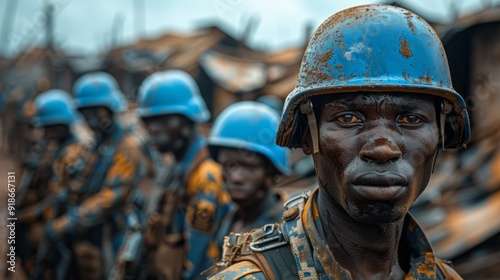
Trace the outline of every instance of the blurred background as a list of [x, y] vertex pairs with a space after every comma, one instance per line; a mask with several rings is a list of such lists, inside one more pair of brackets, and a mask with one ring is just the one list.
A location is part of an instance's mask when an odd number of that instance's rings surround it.
[[[196, 79], [214, 120], [226, 106], [241, 100], [254, 100], [264, 95], [274, 96], [283, 101], [295, 85], [302, 55], [309, 37], [317, 26], [333, 13], [352, 6], [374, 3], [397, 5], [419, 14], [433, 26], [441, 38], [449, 59], [454, 87], [466, 100], [472, 120], [472, 139], [467, 149], [459, 151], [443, 151], [428, 189], [414, 205], [412, 212], [423, 225], [439, 256], [453, 261], [457, 270], [466, 279], [498, 279], [500, 273], [500, 134], [500, 0], [412, 0], [400, 1], [252, 0], [191, 0], [183, 1], [149, 0], [37, 0], [1, 0], [0, 5], [0, 126], [1, 146], [0, 177], [5, 183], [7, 173], [21, 165], [37, 137], [37, 132], [29, 126], [30, 103], [38, 94], [51, 88], [59, 88], [70, 92], [74, 81], [83, 74], [94, 71], [106, 71], [116, 78], [131, 105], [129, 111], [122, 116], [125, 122], [136, 123], [134, 108], [138, 86], [152, 72], [169, 69], [183, 69]], [[315, 184], [313, 165], [299, 150], [292, 153], [293, 176], [281, 183], [291, 192]], [[7, 203], [3, 187], [0, 193], [1, 206]], [[0, 232], [2, 246], [6, 237], [6, 230], [3, 226]], [[206, 134], [210, 129], [210, 123], [202, 128]]]

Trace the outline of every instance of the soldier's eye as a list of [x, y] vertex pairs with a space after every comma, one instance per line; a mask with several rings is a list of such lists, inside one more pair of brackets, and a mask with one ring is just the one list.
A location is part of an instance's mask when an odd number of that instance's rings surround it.
[[352, 114], [345, 114], [336, 118], [337, 121], [341, 123], [360, 123], [362, 122], [356, 115]]
[[419, 116], [413, 115], [406, 115], [398, 120], [399, 123], [410, 124], [418, 124], [422, 122], [423, 120]]
[[221, 166], [223, 166], [224, 171], [233, 171], [233, 170], [238, 168], [239, 166], [237, 163], [233, 162], [227, 162], [229, 163], [225, 163]]

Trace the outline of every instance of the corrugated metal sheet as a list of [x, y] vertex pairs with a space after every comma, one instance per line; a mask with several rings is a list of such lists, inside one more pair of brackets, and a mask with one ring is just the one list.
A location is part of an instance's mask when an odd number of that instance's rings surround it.
[[233, 93], [244, 93], [255, 90], [264, 86], [266, 82], [266, 68], [263, 62], [257, 61], [250, 61], [226, 55], [213, 51], [208, 51], [200, 58], [200, 64], [217, 85], [218, 85]]

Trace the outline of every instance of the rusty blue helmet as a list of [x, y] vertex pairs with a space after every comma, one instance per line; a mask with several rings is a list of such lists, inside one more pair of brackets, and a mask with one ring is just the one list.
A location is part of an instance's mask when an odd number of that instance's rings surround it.
[[311, 123], [312, 104], [308, 97], [328, 94], [364, 92], [365, 93], [394, 93], [430, 95], [441, 99], [441, 135], [443, 148], [455, 148], [465, 146], [470, 136], [469, 120], [465, 101], [453, 88], [446, 54], [439, 38], [431, 26], [418, 16], [404, 9], [388, 5], [366, 5], [347, 9], [333, 15], [317, 28], [309, 42], [303, 58], [296, 87], [287, 97], [276, 139], [277, 144], [292, 148], [301, 147], [301, 132], [306, 124], [300, 114], [308, 115], [309, 123]]

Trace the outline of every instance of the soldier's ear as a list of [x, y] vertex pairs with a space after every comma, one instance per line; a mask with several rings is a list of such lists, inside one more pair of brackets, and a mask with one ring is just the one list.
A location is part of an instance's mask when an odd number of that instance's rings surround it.
[[308, 155], [312, 154], [313, 149], [312, 148], [312, 141], [310, 131], [308, 127], [306, 127], [303, 131], [302, 135], [301, 144], [303, 151], [306, 155]]

